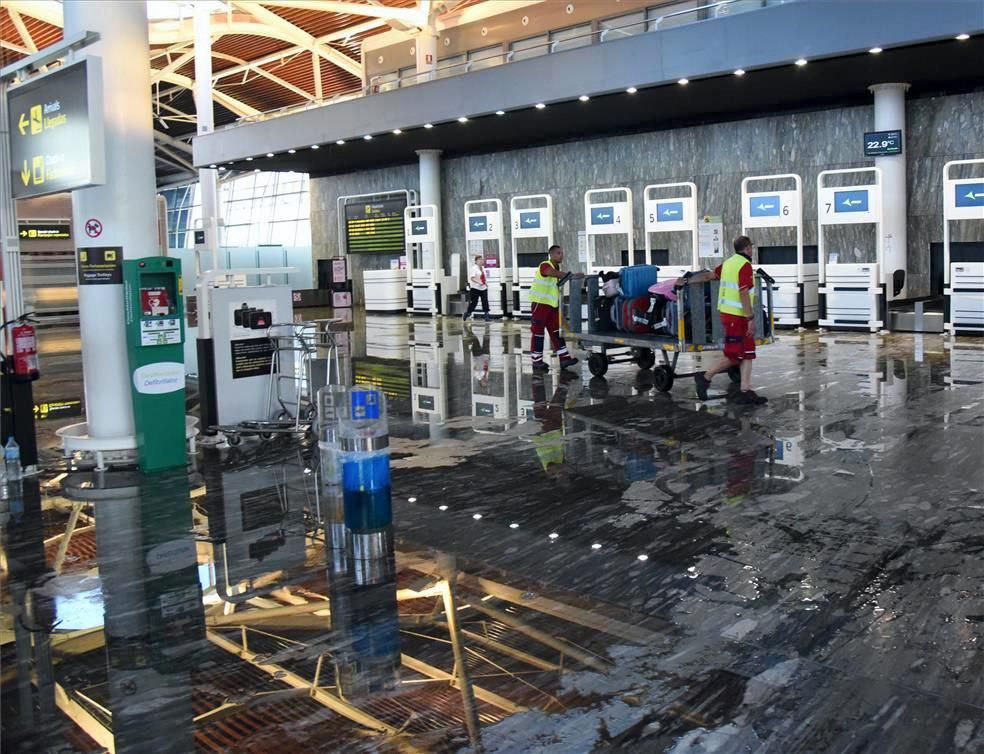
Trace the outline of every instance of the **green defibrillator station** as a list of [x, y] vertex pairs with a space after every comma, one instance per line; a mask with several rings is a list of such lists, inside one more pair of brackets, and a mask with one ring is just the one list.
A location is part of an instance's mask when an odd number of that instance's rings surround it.
[[183, 289], [180, 260], [157, 256], [123, 261], [125, 323], [133, 409], [140, 469], [146, 472], [186, 466], [185, 411], [184, 322]]

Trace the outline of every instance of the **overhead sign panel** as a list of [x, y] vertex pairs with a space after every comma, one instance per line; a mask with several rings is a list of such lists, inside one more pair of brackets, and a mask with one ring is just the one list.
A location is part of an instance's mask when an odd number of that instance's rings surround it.
[[869, 132], [864, 133], [864, 153], [866, 157], [898, 155], [902, 153], [902, 133], [901, 129], [883, 131]]
[[876, 184], [863, 187], [837, 188], [831, 187], [821, 189], [820, 197], [819, 216], [821, 224], [858, 224], [879, 222], [881, 218], [880, 192]]
[[18, 237], [22, 240], [62, 240], [71, 238], [71, 225], [66, 223], [19, 223], [18, 228]]
[[405, 243], [409, 244], [432, 243], [436, 241], [436, 234], [434, 231], [434, 225], [431, 218], [411, 218], [407, 224], [406, 231]]
[[499, 211], [489, 211], [466, 215], [466, 241], [481, 240], [496, 240], [500, 238], [501, 227], [500, 226], [501, 220]]
[[11, 160], [11, 180], [15, 199], [62, 192], [103, 183], [105, 179], [104, 141], [101, 112], [101, 71], [99, 59], [90, 57], [34, 79], [8, 92], [9, 124]]
[[398, 198], [376, 201], [359, 200], [345, 205], [346, 241], [347, 253], [373, 253], [402, 254], [404, 250], [404, 211], [408, 201], [404, 195]]
[[518, 238], [543, 237], [549, 234], [549, 230], [544, 214], [546, 210], [542, 208], [520, 210], [514, 217], [513, 221], [512, 236]]
[[587, 231], [589, 235], [611, 234], [625, 233], [628, 229], [628, 206], [626, 202], [614, 202], [598, 205], [588, 205], [586, 219]]
[[798, 225], [800, 216], [800, 193], [795, 190], [751, 193], [745, 194], [743, 210], [743, 226], [747, 228], [782, 227], [790, 227]]

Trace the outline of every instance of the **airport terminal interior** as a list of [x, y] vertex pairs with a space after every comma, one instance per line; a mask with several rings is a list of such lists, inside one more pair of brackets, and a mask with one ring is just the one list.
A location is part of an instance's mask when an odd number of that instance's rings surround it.
[[1, 0], [0, 10], [0, 213], [2, 336], [0, 387], [0, 749], [11, 754], [376, 752], [522, 754], [984, 754], [984, 0]]

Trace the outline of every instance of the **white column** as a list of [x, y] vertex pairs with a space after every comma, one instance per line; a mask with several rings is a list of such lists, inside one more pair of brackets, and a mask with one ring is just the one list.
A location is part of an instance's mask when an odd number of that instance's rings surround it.
[[429, 81], [436, 78], [438, 43], [438, 33], [435, 25], [431, 25], [420, 30], [415, 39], [415, 49], [417, 82]]
[[[416, 150], [419, 160], [419, 182], [420, 188], [419, 201], [421, 205], [435, 205], [443, 236], [443, 223], [441, 203], [441, 150], [432, 149]], [[439, 237], [436, 244], [433, 265], [435, 270], [445, 268], [443, 257], [443, 239]]]
[[[16, 203], [13, 197], [11, 179], [12, 171], [4, 169], [0, 178], [0, 242], [3, 248], [4, 257], [3, 262], [5, 301], [3, 314], [5, 320], [12, 320], [24, 314], [21, 265], [16, 208]], [[7, 85], [0, 82], [0, 164], [11, 165], [8, 110], [7, 105]], [[0, 338], [0, 348], [4, 343]]]
[[[910, 85], [903, 83], [886, 83], [868, 87], [874, 96], [874, 129], [878, 131], [901, 129], [903, 147], [902, 154], [875, 158], [875, 166], [881, 169], [882, 175], [884, 256], [883, 261], [882, 278], [886, 286], [886, 294], [889, 301], [907, 296], [909, 279], [907, 265], [907, 189], [905, 135], [905, 94]], [[894, 273], [898, 270], [905, 272], [902, 289], [895, 293], [893, 282]]]
[[[196, 3], [194, 10], [195, 99], [197, 128], [198, 135], [210, 133], [214, 130], [214, 115], [212, 91], [211, 17], [209, 6], [204, 3]], [[217, 170], [205, 168], [199, 171], [202, 214], [202, 219], [208, 252], [208, 256], [202, 260], [202, 270], [215, 269], [218, 244], [218, 207]]]

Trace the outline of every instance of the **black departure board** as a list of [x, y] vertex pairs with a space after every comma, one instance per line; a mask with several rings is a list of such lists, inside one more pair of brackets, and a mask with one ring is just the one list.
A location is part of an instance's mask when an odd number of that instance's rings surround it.
[[405, 250], [404, 225], [404, 211], [407, 205], [406, 196], [401, 197], [375, 201], [371, 200], [353, 201], [345, 205], [345, 215], [347, 246], [347, 254], [366, 253], [402, 254]]

